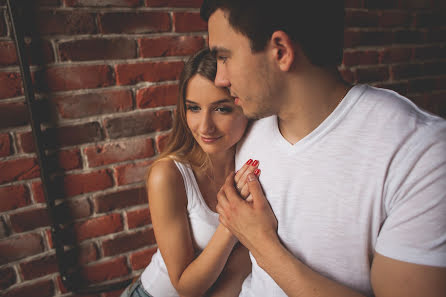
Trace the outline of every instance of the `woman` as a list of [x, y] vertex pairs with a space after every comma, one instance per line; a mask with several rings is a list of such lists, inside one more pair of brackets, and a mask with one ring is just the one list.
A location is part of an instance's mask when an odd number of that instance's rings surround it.
[[[207, 49], [202, 49], [187, 61], [180, 77], [180, 89], [174, 126], [166, 148], [150, 169], [147, 181], [149, 204], [158, 250], [138, 281], [125, 290], [121, 296], [187, 297], [208, 296], [238, 296], [243, 279], [250, 273], [251, 266], [247, 250], [242, 246], [236, 246], [237, 240], [224, 226], [219, 223], [216, 211], [217, 193], [229, 173], [234, 170], [234, 162], [235, 146], [244, 133], [248, 122], [241, 109], [236, 105], [226, 89], [218, 88], [213, 83], [216, 73], [216, 60]], [[258, 162], [253, 162], [244, 166], [236, 175], [236, 182], [242, 194], [246, 197], [247, 189], [245, 182], [247, 173], [255, 171], [258, 176]]]

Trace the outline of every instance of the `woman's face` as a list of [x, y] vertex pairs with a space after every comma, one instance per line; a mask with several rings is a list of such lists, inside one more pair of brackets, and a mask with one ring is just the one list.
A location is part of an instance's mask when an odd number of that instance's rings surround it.
[[247, 119], [244, 115], [240, 107], [236, 106], [226, 89], [216, 87], [213, 82], [198, 74], [196, 74], [189, 80], [186, 92], [186, 117], [188, 126], [197, 142], [203, 150], [205, 152], [211, 155], [225, 152], [234, 146], [242, 137], [247, 125]]

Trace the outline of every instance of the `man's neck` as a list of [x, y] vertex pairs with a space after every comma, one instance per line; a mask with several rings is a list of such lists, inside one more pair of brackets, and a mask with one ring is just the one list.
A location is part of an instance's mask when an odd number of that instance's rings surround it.
[[278, 114], [279, 124], [279, 128], [282, 135], [289, 143], [294, 144], [309, 134], [315, 129], [330, 115], [343, 99], [351, 86], [341, 80], [337, 72], [330, 72], [322, 69], [314, 68], [302, 75], [297, 75], [290, 78], [287, 99], [282, 105]]

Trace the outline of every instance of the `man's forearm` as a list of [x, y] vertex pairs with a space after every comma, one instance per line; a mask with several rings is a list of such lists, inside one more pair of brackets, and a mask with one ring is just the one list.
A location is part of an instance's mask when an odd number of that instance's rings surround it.
[[311, 269], [296, 258], [281, 244], [279, 240], [274, 241], [268, 241], [262, 244], [262, 248], [252, 252], [259, 266], [269, 274], [272, 278], [287, 295], [293, 297], [354, 297], [363, 297], [365, 296], [351, 289], [323, 276]]

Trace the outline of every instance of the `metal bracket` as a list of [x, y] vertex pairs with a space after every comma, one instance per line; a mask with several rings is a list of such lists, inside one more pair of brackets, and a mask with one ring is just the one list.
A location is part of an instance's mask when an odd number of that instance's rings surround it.
[[7, 0], [7, 6], [9, 15], [12, 25], [12, 29], [15, 41], [16, 49], [19, 62], [25, 97], [32, 129], [32, 134], [40, 170], [40, 176], [41, 180], [51, 226], [51, 232], [53, 244], [63, 285], [69, 290], [81, 294], [91, 294], [116, 290], [121, 289], [127, 286], [131, 283], [132, 279], [104, 285], [97, 285], [85, 287], [81, 287], [79, 279], [73, 276], [69, 271], [73, 269], [67, 260], [67, 255], [60, 235], [62, 230], [57, 222], [57, 211], [51, 190], [48, 166], [48, 159], [44, 150], [43, 135], [41, 127], [42, 121], [39, 117], [36, 111], [37, 106], [34, 89], [30, 73], [30, 69], [28, 60], [25, 54], [25, 38], [24, 33], [26, 21], [25, 15], [26, 9], [30, 4], [25, 1], [19, 0]]

